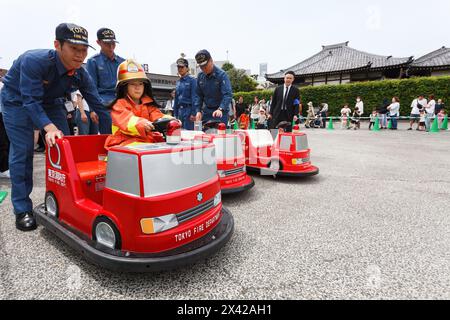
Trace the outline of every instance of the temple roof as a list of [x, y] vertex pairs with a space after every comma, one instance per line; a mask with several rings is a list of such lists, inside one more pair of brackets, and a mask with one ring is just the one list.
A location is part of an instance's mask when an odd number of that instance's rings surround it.
[[284, 78], [285, 71], [294, 71], [297, 76], [317, 75], [324, 74], [339, 73], [345, 71], [357, 71], [361, 69], [388, 69], [408, 64], [412, 61], [412, 57], [400, 58], [395, 58], [391, 56], [383, 56], [368, 53], [354, 49], [348, 46], [349, 42], [330, 45], [322, 46], [322, 51], [311, 57], [291, 67], [277, 73], [267, 75], [268, 80]]
[[443, 47], [439, 49], [423, 56], [419, 58], [412, 63], [411, 67], [416, 68], [435, 68], [446, 67], [450, 66], [450, 48]]

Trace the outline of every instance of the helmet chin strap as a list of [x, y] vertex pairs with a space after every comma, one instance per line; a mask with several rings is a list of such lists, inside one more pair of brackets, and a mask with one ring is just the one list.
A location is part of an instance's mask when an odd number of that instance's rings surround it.
[[138, 99], [140, 100], [136, 103], [136, 100], [134, 99], [127, 93], [127, 97], [128, 99], [138, 105], [139, 103], [140, 105], [141, 99]]

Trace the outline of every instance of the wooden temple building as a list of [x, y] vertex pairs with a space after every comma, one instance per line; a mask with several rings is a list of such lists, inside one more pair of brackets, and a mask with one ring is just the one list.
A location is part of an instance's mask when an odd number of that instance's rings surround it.
[[398, 58], [390, 56], [382, 56], [368, 53], [354, 49], [348, 46], [349, 42], [332, 45], [323, 46], [321, 51], [315, 55], [295, 65], [277, 73], [266, 75], [267, 80], [279, 84], [284, 83], [284, 74], [288, 71], [293, 71], [296, 75], [295, 83], [300, 86], [315, 86], [329, 84], [343, 84], [353, 82], [404, 78], [407, 74], [408, 67], [412, 62], [414, 57]]

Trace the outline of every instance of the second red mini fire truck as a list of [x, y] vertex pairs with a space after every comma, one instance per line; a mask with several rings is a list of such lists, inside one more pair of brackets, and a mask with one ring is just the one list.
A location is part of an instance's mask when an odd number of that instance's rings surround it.
[[245, 157], [243, 150], [241, 141], [238, 135], [233, 133], [227, 134], [225, 125], [221, 123], [211, 122], [209, 129], [206, 134], [201, 131], [182, 131], [181, 135], [184, 141], [195, 141], [201, 143], [213, 143], [215, 146], [215, 153], [218, 172], [220, 179], [222, 194], [232, 194], [246, 191], [254, 187], [255, 184], [253, 178], [248, 175], [246, 170]]

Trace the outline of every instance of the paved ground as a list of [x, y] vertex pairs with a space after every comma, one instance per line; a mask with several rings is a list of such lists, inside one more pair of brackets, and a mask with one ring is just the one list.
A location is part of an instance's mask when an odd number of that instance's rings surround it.
[[[16, 231], [11, 213], [11, 202], [6, 199], [0, 208], [0, 299], [272, 299], [450, 299], [450, 131], [435, 135], [407, 131], [373, 133], [368, 131], [317, 131], [309, 131], [310, 144], [313, 149], [313, 161], [321, 170], [321, 175], [303, 181], [255, 177], [256, 187], [248, 193], [224, 199], [225, 205], [233, 212], [236, 223], [236, 232], [226, 248], [208, 260], [188, 268], [168, 273], [140, 275], [115, 274], [88, 264], [45, 230], [24, 234]], [[36, 158], [35, 186], [33, 196], [36, 205], [44, 195], [42, 156]], [[0, 189], [9, 188], [5, 181], [0, 181]]]

